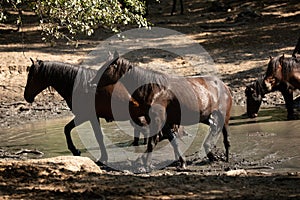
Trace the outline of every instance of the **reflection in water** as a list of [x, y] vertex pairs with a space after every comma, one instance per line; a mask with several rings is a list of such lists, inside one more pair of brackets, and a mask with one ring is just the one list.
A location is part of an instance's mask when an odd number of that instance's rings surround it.
[[[231, 147], [230, 152], [232, 156], [230, 158], [233, 163], [235, 159], [246, 160], [262, 166], [267, 165], [273, 167], [276, 171], [285, 170], [292, 170], [299, 171], [300, 165], [300, 133], [299, 135], [300, 125], [298, 120], [290, 121], [285, 121], [286, 117], [286, 113], [284, 109], [275, 108], [263, 109], [259, 112], [259, 117], [255, 119], [248, 119], [243, 116], [244, 112], [244, 108], [238, 107], [234, 107], [230, 124], [230, 137]], [[72, 155], [67, 148], [65, 137], [63, 132], [65, 124], [72, 118], [63, 118], [65, 119], [49, 120], [43, 121], [36, 123], [29, 123], [20, 127], [0, 130], [0, 147], [12, 151], [18, 151], [21, 149], [36, 149], [45, 153], [43, 157], [50, 157], [62, 155]], [[106, 143], [108, 151], [114, 152], [116, 148], [125, 148], [127, 152], [142, 153], [147, 149], [145, 145], [135, 147], [131, 146], [133, 130], [129, 125], [126, 129], [126, 133], [120, 131], [115, 123], [105, 123], [101, 119], [102, 127], [105, 133], [112, 133], [106, 136], [110, 143]], [[199, 150], [209, 127], [205, 125], [198, 126], [193, 126], [185, 127], [187, 132], [193, 133], [198, 128], [198, 135], [183, 137], [181, 143], [189, 147], [185, 152], [185, 155], [190, 155]], [[82, 140], [82, 131], [73, 130], [72, 135], [73, 140], [76, 146], [83, 152], [83, 156], [93, 157], [88, 151], [96, 152], [100, 150], [94, 140], [88, 150], [84, 150], [86, 146]], [[155, 148], [158, 153], [158, 155], [153, 155], [153, 159], [161, 154], [168, 141], [163, 141]], [[117, 155], [111, 154], [110, 161], [118, 160], [118, 157], [125, 155]], [[217, 146], [224, 151], [221, 136], [218, 142]], [[84, 124], [80, 129], [87, 129], [88, 124]], [[175, 158], [172, 151], [170, 159]], [[80, 131], [80, 137], [77, 135]]]

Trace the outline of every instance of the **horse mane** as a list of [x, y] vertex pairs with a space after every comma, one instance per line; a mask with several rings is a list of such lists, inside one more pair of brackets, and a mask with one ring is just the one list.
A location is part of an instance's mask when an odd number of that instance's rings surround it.
[[[39, 75], [43, 77], [45, 81], [51, 82], [55, 81], [57, 85], [58, 84], [67, 85], [72, 85], [74, 84], [76, 79], [80, 78], [83, 85], [87, 85], [87, 83], [94, 74], [95, 76], [95, 70], [84, 68], [79, 65], [74, 65], [66, 63], [61, 62], [45, 61], [37, 60], [39, 67], [36, 67], [35, 70], [38, 71]], [[78, 73], [82, 73], [79, 76], [78, 75], [77, 77]], [[55, 79], [52, 78], [55, 77]]]
[[74, 80], [76, 76], [78, 71], [78, 67], [74, 65], [69, 64], [60, 62], [46, 61], [44, 61], [38, 60], [39, 67], [37, 68], [39, 75], [43, 77], [46, 81], [50, 81], [51, 77], [56, 77], [56, 80], [64, 80], [65, 82], [69, 82]]
[[[293, 58], [286, 58], [282, 59], [281, 66], [282, 64], [282, 74], [285, 79], [287, 79], [288, 75], [292, 72], [292, 70], [300, 68], [300, 64], [296, 58], [292, 57]], [[277, 58], [280, 59], [280, 58], [281, 57]]]
[[165, 87], [169, 86], [170, 82], [170, 80], [172, 77], [166, 74], [149, 69], [147, 69], [135, 66], [136, 67], [131, 67], [133, 68], [128, 71], [128, 76], [133, 80], [139, 85], [141, 86], [146, 84], [149, 85], [154, 84], [158, 86], [159, 87]]

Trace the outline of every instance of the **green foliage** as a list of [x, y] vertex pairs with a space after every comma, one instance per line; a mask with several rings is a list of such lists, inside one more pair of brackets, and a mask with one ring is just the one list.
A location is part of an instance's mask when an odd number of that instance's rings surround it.
[[145, 4], [139, 0], [41, 0], [37, 1], [15, 0], [2, 0], [0, 3], [0, 21], [6, 20], [8, 16], [5, 14], [5, 10], [9, 9], [14, 10], [20, 10], [20, 8], [24, 9], [24, 7], [33, 11], [40, 17], [40, 23], [43, 29], [44, 34], [47, 38], [49, 37], [60, 38], [64, 37], [69, 38], [68, 34], [72, 37], [79, 33], [83, 33], [87, 35], [92, 35], [95, 29], [101, 27], [107, 28], [114, 31], [118, 31], [120, 26], [131, 24], [135, 24], [141, 27], [147, 27], [147, 21], [143, 16], [145, 13]]

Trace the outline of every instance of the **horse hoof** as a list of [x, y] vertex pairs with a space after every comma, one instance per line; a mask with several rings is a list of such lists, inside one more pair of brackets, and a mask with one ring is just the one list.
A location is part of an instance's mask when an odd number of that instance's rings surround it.
[[81, 155], [81, 151], [77, 149], [74, 151], [72, 151], [74, 157], [75, 156], [80, 156]]
[[287, 118], [287, 120], [296, 120], [300, 118], [296, 115], [288, 115]]
[[103, 155], [105, 156], [101, 156], [98, 161], [99, 162], [104, 163], [102, 164], [107, 165], [108, 161], [108, 159], [107, 155]]
[[180, 167], [183, 169], [186, 169], [186, 163], [182, 163]]
[[99, 160], [95, 162], [97, 164], [95, 165], [101, 166], [105, 166], [105, 164]]
[[214, 156], [212, 152], [209, 152], [207, 155], [208, 158], [210, 162], [218, 161], [217, 160], [215, 156]]
[[133, 141], [132, 146], [139, 146], [139, 144], [135, 142], [134, 143]]
[[185, 170], [186, 169], [186, 165], [187, 164], [183, 163], [179, 165], [175, 168], [178, 170]]
[[98, 161], [94, 162], [99, 166], [107, 166], [107, 161], [96, 160]]

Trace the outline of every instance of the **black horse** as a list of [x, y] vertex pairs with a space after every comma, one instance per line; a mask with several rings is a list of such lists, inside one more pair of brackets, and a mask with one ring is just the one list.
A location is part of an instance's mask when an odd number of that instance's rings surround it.
[[[183, 125], [189, 125], [196, 124], [200, 122], [207, 124], [211, 126], [210, 135], [205, 143], [205, 150], [211, 161], [215, 159], [211, 151], [211, 140], [222, 130], [224, 138], [224, 144], [226, 151], [226, 158], [228, 161], [229, 153], [228, 126], [232, 101], [231, 93], [225, 84], [216, 77], [177, 77], [134, 66], [125, 59], [120, 58], [116, 54], [115, 61], [108, 67], [99, 68], [98, 74], [92, 84], [97, 84], [97, 81], [100, 80], [98, 84], [102, 87], [110, 84], [114, 84], [120, 81], [127, 89], [132, 96], [138, 103], [139, 106], [130, 108], [130, 110], [138, 109], [146, 118], [150, 126], [150, 137], [148, 142], [147, 151], [146, 166], [149, 162], [153, 146], [152, 142], [157, 140], [157, 134], [164, 126]], [[175, 153], [179, 158], [183, 167], [185, 160], [181, 157], [175, 137], [168, 133], [168, 138], [174, 148]]]
[[[99, 124], [99, 118], [103, 118], [108, 122], [115, 120], [123, 121], [132, 119], [128, 115], [128, 104], [136, 104], [136, 102], [132, 99], [127, 90], [121, 83], [111, 84], [104, 87], [97, 87], [95, 91], [90, 91], [88, 85], [88, 81], [92, 79], [96, 74], [96, 70], [84, 68], [78, 65], [73, 65], [59, 62], [43, 61], [40, 60], [36, 61], [31, 60], [32, 64], [29, 70], [26, 87], [25, 85], [24, 97], [27, 102], [32, 103], [38, 94], [48, 87], [53, 87], [64, 99], [75, 116], [64, 128], [68, 148], [75, 156], [79, 156], [81, 153], [75, 146], [72, 141], [71, 134], [71, 130], [76, 126], [87, 121], [90, 121], [101, 150], [101, 157], [99, 161], [104, 163], [107, 162], [108, 156], [103, 140], [103, 136]], [[131, 113], [131, 116], [136, 120], [135, 123], [138, 124], [140, 123], [138, 116], [142, 116], [138, 113]], [[115, 109], [119, 110], [117, 118], [113, 115], [111, 102], [114, 102]]]

